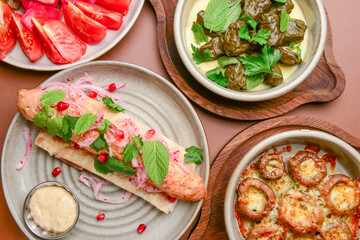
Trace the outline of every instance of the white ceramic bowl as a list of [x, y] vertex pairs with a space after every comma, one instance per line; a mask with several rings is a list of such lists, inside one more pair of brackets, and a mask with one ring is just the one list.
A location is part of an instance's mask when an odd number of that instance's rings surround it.
[[325, 46], [327, 31], [327, 16], [323, 4], [321, 0], [298, 0], [296, 1], [304, 15], [305, 21], [308, 27], [307, 32], [309, 37], [307, 50], [305, 56], [303, 56], [303, 62], [289, 78], [283, 83], [275, 87], [259, 91], [237, 91], [225, 88], [220, 86], [207, 78], [204, 74], [199, 71], [190, 54], [187, 50], [187, 42], [185, 42], [185, 28], [190, 20], [192, 22], [196, 19], [190, 19], [189, 15], [192, 7], [195, 2], [201, 0], [179, 0], [176, 8], [174, 20], [174, 36], [177, 49], [180, 56], [184, 64], [193, 77], [209, 90], [223, 97], [240, 101], [252, 102], [269, 100], [278, 97], [287, 93], [294, 89], [308, 77], [317, 65], [323, 52]]
[[242, 172], [252, 163], [257, 162], [258, 156], [262, 154], [265, 149], [271, 149], [273, 146], [280, 150], [290, 144], [292, 147], [292, 151], [287, 153], [282, 154], [287, 166], [288, 162], [288, 157], [296, 154], [299, 150], [303, 150], [306, 144], [313, 144], [320, 147], [319, 157], [327, 153], [335, 153], [337, 158], [336, 165], [333, 174], [328, 167], [328, 173], [329, 175], [341, 173], [354, 178], [360, 175], [360, 154], [351, 146], [342, 140], [334, 136], [324, 132], [312, 130], [293, 130], [277, 134], [267, 138], [253, 147], [251, 150], [247, 152], [241, 160], [232, 174], [227, 187], [224, 202], [224, 216], [227, 234], [231, 240], [244, 239], [241, 235], [237, 220], [234, 214], [235, 210], [235, 202], [237, 199], [237, 187], [241, 181]]

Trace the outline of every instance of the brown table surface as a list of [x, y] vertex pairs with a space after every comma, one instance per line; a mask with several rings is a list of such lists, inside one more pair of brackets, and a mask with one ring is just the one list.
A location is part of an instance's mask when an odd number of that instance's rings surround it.
[[[324, 0], [324, 4], [328, 12], [333, 32], [334, 54], [346, 77], [346, 88], [342, 95], [337, 99], [331, 102], [323, 104], [306, 104], [285, 115], [296, 115], [307, 116], [325, 120], [338, 126], [356, 137], [360, 137], [360, 93], [360, 44], [356, 41], [360, 40], [359, 16], [360, 0], [348, 0], [344, 1], [332, 0]], [[158, 51], [156, 33], [156, 18], [150, 3], [146, 2], [137, 21], [124, 39], [111, 50], [98, 59], [101, 60], [113, 60], [127, 62], [139, 65], [149, 69], [159, 74], [165, 78], [170, 79], [163, 65]], [[38, 72], [23, 70], [0, 62], [0, 101], [2, 105], [0, 109], [0, 146], [3, 145], [7, 130], [16, 111], [16, 103], [17, 91], [21, 88], [33, 88], [54, 74], [54, 72]], [[210, 160], [214, 159], [223, 146], [237, 133], [256, 122], [233, 121], [221, 119], [194, 107], [202, 122], [207, 136], [210, 152]], [[13, 219], [4, 199], [4, 195], [0, 193], [0, 239], [27, 239]]]

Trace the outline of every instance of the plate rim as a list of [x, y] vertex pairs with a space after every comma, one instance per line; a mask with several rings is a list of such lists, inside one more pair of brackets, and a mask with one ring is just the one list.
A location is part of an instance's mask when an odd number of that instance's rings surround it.
[[[27, 70], [32, 70], [41, 72], [42, 71], [57, 71], [70, 68], [81, 64], [87, 63], [101, 56], [107, 52], [109, 51], [123, 39], [127, 34], [133, 26], [138, 18], [145, 2], [145, 0], [135, 0], [138, 1], [138, 6], [135, 10], [134, 15], [134, 17], [129, 20], [128, 24], [123, 32], [110, 44], [97, 53], [90, 57], [85, 59], [80, 59], [77, 61], [73, 63], [65, 64], [57, 64], [53, 63], [49, 60], [53, 65], [51, 67], [47, 67], [39, 66], [30, 62], [30, 64], [16, 64], [15, 62], [11, 61], [10, 61], [5, 57], [2, 61], [12, 66]], [[19, 44], [17, 40], [15, 47]], [[114, 30], [107, 29], [107, 31], [112, 31]], [[119, 30], [113, 31], [115, 32], [119, 31], [121, 28]], [[44, 51], [44, 55], [47, 57], [45, 53]], [[127, 15], [123, 16], [126, 17]]]
[[[93, 61], [86, 63], [74, 66], [63, 70], [53, 75], [40, 84], [41, 85], [50, 82], [59, 75], [63, 75], [64, 74], [78, 69], [84, 67], [94, 65], [114, 65], [131, 68], [141, 71], [156, 78], [168, 87], [174, 91], [187, 107], [187, 108], [191, 113], [194, 118], [194, 120], [199, 129], [201, 136], [205, 143], [203, 151], [205, 161], [201, 164], [205, 164], [205, 175], [203, 179], [206, 187], [208, 186], [209, 177], [210, 173], [210, 155], [207, 137], [202, 123], [194, 108], [189, 101], [180, 90], [179, 90], [167, 80], [158, 74], [144, 67], [135, 64], [117, 61], [105, 60], [99, 61]], [[17, 216], [15, 208], [12, 203], [9, 197], [9, 191], [5, 184], [4, 173], [5, 169], [3, 164], [1, 164], [1, 179], [4, 197], [9, 210], [13, 218], [18, 226], [25, 235], [30, 239], [36, 239], [30, 232], [26, 227], [21, 221], [21, 217]], [[5, 159], [6, 151], [3, 150], [9, 145], [10, 132], [14, 127], [17, 118], [21, 117], [20, 113], [17, 111], [13, 118], [9, 127], [7, 131], [2, 150], [1, 158], [1, 162]], [[176, 240], [181, 237], [189, 228], [199, 213], [202, 206], [204, 200], [201, 200], [196, 203], [197, 205], [193, 214], [189, 221], [181, 231], [175, 237]]]

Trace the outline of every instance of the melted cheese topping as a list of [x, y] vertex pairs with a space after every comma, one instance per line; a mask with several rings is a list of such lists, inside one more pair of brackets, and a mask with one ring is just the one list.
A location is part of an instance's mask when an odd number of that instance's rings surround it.
[[287, 174], [284, 174], [280, 179], [273, 181], [269, 181], [268, 183], [270, 187], [274, 190], [275, 195], [279, 198], [281, 194], [282, 194], [290, 190], [291, 189], [295, 188], [295, 183], [291, 176]]
[[260, 212], [264, 210], [264, 207], [267, 201], [267, 198], [263, 192], [253, 187], [249, 187], [245, 195], [245, 199], [247, 202], [247, 208], [251, 210], [256, 212]]
[[[198, 47], [200, 46], [196, 44], [193, 34], [192, 30], [191, 30], [193, 22], [195, 22], [197, 18], [197, 13], [202, 10], [205, 10], [210, 0], [200, 0], [195, 2], [191, 9], [187, 23], [185, 24], [184, 37], [184, 41], [186, 44], [187, 51], [189, 56], [192, 56], [192, 51], [191, 44]], [[202, 74], [206, 77], [206, 72], [219, 66], [217, 60], [215, 61], [205, 62], [196, 66]], [[296, 70], [299, 66], [285, 66], [281, 64], [280, 66], [284, 79], [286, 83], [289, 78]], [[293, 0], [294, 8], [290, 14], [290, 17], [302, 20], [305, 22], [305, 18], [299, 6], [295, 0]], [[302, 56], [306, 56], [308, 41], [309, 38], [306, 30], [304, 37], [304, 39], [301, 44], [300, 47], [302, 51]], [[258, 91], [268, 89], [272, 87], [262, 83], [258, 86], [250, 90], [245, 91]], [[211, 38], [209, 36], [209, 41]]]
[[332, 190], [330, 194], [331, 201], [332, 201], [337, 208], [341, 211], [345, 211], [351, 207], [352, 207], [355, 201], [355, 196], [356, 192], [354, 188], [350, 187], [343, 183], [338, 183]]
[[302, 162], [299, 167], [301, 175], [303, 175], [307, 177], [310, 177], [317, 174], [318, 170], [318, 165], [313, 159], [309, 159], [307, 160]]

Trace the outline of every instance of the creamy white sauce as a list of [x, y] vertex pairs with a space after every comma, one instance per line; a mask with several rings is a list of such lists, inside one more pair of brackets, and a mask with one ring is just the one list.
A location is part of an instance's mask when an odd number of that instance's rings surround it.
[[[188, 54], [191, 56], [192, 54], [191, 44], [198, 47], [201, 46], [196, 44], [195, 39], [191, 30], [193, 22], [195, 22], [197, 17], [197, 13], [202, 10], [205, 10], [210, 0], [200, 0], [196, 1], [191, 10], [189, 16], [187, 23], [185, 25], [185, 41]], [[219, 66], [217, 60], [215, 61], [205, 62], [197, 65], [200, 72], [206, 77], [206, 72]], [[284, 79], [285, 83], [289, 78], [296, 70], [299, 66], [285, 66], [281, 64], [280, 66]], [[305, 22], [304, 16], [297, 2], [293, 0], [294, 8], [290, 14], [290, 17], [303, 20]], [[301, 44], [300, 47], [302, 51], [302, 56], [305, 56], [306, 54], [308, 42], [308, 35], [306, 30], [304, 37], [304, 39]], [[246, 91], [258, 91], [270, 88], [272, 87], [265, 84], [261, 84], [253, 89]]]
[[66, 190], [62, 187], [54, 186], [49, 186], [38, 189], [32, 196], [30, 202], [30, 211], [31, 215], [36, 223], [42, 228], [49, 231], [56, 232], [64, 232], [70, 228], [74, 223], [76, 221], [78, 210], [77, 204], [73, 196]]

